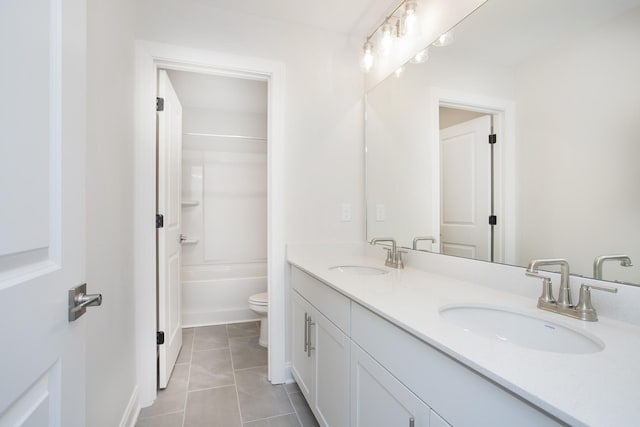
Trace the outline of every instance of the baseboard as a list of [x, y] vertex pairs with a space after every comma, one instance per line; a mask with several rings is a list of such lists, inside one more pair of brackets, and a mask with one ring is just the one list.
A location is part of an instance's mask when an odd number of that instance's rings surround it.
[[141, 410], [138, 399], [138, 389], [137, 384], [134, 388], [124, 413], [119, 424], [119, 427], [134, 427], [137, 422], [140, 411]]
[[224, 310], [205, 312], [182, 312], [182, 324], [183, 328], [235, 323], [260, 320], [254, 311], [247, 309]]
[[285, 364], [284, 369], [284, 374], [285, 376], [284, 381], [286, 384], [290, 384], [295, 382], [295, 380], [292, 373], [291, 364], [290, 362], [289, 362]]

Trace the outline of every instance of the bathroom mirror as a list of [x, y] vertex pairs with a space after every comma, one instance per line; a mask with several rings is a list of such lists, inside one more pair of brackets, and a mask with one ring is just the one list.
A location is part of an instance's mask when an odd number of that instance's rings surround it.
[[[415, 237], [434, 237], [437, 241], [418, 240], [418, 249], [521, 266], [536, 258], [567, 258], [572, 273], [592, 278], [595, 256], [626, 253], [636, 265], [627, 268], [612, 260], [603, 264], [603, 279], [640, 285], [640, 61], [640, 0], [489, 0], [452, 30], [453, 42], [445, 46], [429, 45], [427, 62], [407, 64], [366, 93], [366, 212], [367, 238], [394, 237], [400, 246], [411, 248]], [[495, 134], [495, 144], [490, 144], [490, 134]]]

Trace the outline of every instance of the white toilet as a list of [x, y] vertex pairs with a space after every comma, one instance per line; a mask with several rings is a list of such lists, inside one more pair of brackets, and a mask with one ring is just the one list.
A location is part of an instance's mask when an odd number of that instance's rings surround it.
[[260, 331], [259, 344], [263, 347], [268, 347], [268, 321], [267, 317], [268, 313], [268, 292], [255, 294], [250, 296], [248, 301], [250, 307], [253, 311], [257, 313], [260, 318]]

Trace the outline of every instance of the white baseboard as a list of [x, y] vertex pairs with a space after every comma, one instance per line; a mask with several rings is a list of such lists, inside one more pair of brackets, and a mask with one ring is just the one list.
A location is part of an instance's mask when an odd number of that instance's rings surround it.
[[137, 422], [139, 414], [141, 409], [139, 404], [138, 395], [138, 388], [137, 384], [134, 388], [124, 413], [119, 424], [119, 427], [134, 427]]
[[284, 382], [287, 384], [290, 384], [295, 382], [295, 380], [293, 376], [291, 366], [291, 362], [289, 362], [285, 364], [284, 369], [285, 378]]
[[258, 316], [250, 308], [245, 309], [225, 310], [203, 312], [182, 312], [182, 324], [183, 328], [204, 326], [254, 321], [259, 320]]

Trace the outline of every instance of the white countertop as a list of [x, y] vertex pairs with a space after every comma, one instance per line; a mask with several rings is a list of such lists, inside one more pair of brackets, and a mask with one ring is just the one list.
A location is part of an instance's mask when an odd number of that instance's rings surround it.
[[[382, 259], [353, 255], [325, 256], [296, 254], [289, 254], [288, 261], [358, 303], [530, 402], [571, 425], [606, 426], [640, 426], [640, 327], [603, 317], [598, 322], [586, 322], [536, 309], [536, 300], [464, 281], [408, 267], [400, 270], [385, 267]], [[466, 332], [440, 316], [440, 308], [452, 304], [490, 305], [532, 315], [597, 337], [606, 345], [603, 351], [587, 354], [562, 354], [529, 349]], [[364, 265], [388, 270], [389, 274], [373, 276], [344, 273], [328, 268], [337, 265]]]

